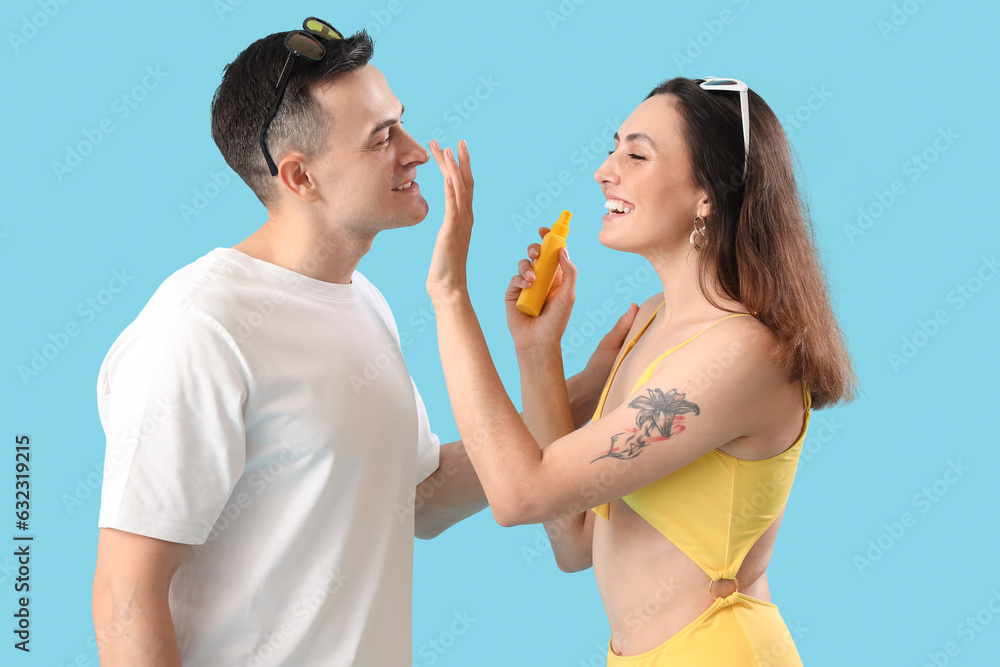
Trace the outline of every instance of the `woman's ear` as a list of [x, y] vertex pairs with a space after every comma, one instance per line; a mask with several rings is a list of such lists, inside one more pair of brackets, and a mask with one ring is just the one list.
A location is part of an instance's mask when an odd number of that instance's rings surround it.
[[696, 215], [708, 219], [711, 213], [711, 205], [707, 193], [702, 193], [702, 197], [697, 205]]

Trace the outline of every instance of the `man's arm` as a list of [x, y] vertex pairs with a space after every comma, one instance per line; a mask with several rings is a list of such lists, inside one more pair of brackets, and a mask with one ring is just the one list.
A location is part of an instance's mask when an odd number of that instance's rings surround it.
[[[417, 486], [414, 509], [415, 513], [415, 535], [421, 539], [432, 539], [462, 520], [479, 512], [488, 506], [482, 487], [462, 443], [458, 441], [441, 446], [438, 469]], [[594, 412], [612, 363], [621, 345], [621, 339], [628, 330], [621, 320], [601, 341], [584, 370], [565, 380], [574, 428], [579, 428], [588, 422]], [[632, 318], [627, 318], [627, 325], [631, 324]]]
[[462, 443], [458, 441], [441, 445], [438, 468], [417, 486], [415, 502], [415, 536], [421, 539], [431, 539], [438, 536], [451, 526], [487, 507], [485, 494]]
[[100, 528], [96, 570], [93, 587], [92, 610], [100, 661], [102, 667], [181, 667], [180, 654], [168, 603], [168, 592], [171, 579], [190, 549], [189, 545], [165, 541], [108, 528]]

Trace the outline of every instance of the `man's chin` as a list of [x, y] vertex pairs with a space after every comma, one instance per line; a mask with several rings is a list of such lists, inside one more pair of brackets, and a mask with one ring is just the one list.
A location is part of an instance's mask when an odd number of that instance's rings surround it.
[[429, 207], [425, 199], [421, 196], [412, 201], [406, 212], [402, 212], [388, 220], [386, 222], [382, 228], [383, 230], [410, 227], [417, 225], [425, 219], [429, 211]]
[[422, 195], [419, 195], [416, 201], [412, 202], [415, 210], [412, 216], [409, 216], [409, 221], [402, 226], [415, 226], [425, 219], [429, 211], [429, 205]]

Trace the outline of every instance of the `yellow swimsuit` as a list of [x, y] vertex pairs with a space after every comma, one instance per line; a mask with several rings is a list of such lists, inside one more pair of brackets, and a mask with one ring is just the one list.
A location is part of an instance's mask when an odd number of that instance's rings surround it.
[[[803, 381], [804, 423], [800, 437], [785, 452], [763, 460], [742, 460], [715, 449], [682, 468], [645, 487], [622, 498], [635, 511], [703, 569], [713, 581], [734, 579], [748, 551], [783, 510], [793, 481], [810, 414], [811, 397]], [[737, 665], [779, 667], [802, 666], [794, 642], [775, 605], [740, 593], [738, 589], [727, 597], [717, 598], [705, 612], [661, 645], [640, 655], [616, 656], [609, 643], [608, 664], [634, 667], [681, 666], [711, 667]], [[666, 356], [696, 338], [700, 332], [656, 358], [637, 380], [633, 393], [652, 376], [653, 370]], [[600, 418], [609, 389], [622, 360], [618, 361], [602, 394], [594, 419]], [[623, 360], [656, 315], [656, 310], [626, 348]], [[610, 503], [593, 509], [600, 516], [608, 520]]]

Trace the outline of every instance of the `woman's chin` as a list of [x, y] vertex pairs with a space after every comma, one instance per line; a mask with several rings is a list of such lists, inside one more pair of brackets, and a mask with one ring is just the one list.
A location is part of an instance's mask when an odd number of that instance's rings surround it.
[[600, 231], [597, 238], [602, 245], [610, 249], [623, 252], [636, 252], [640, 249], [635, 246], [634, 242], [630, 243], [626, 235], [621, 228], [610, 227], [606, 224]]
[[620, 243], [615, 229], [605, 224], [598, 233], [598, 241], [604, 246], [611, 249], [618, 250]]

